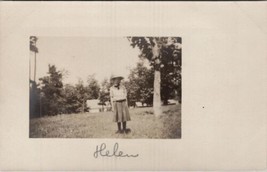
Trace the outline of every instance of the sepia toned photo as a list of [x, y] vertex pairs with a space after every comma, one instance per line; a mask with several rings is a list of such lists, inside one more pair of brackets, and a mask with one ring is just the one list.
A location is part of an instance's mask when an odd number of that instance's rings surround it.
[[266, 32], [267, 28], [266, 3], [262, 2], [200, 2], [52, 2], [5, 2], [0, 2], [0, 153], [0, 171], [158, 171], [254, 171], [266, 169], [266, 158], [267, 70], [266, 66], [267, 48]]
[[30, 36], [30, 67], [29, 71], [30, 75], [30, 138], [123, 138], [132, 139], [136, 138], [159, 139], [177, 139], [181, 138], [181, 83], [182, 46], [181, 37], [52, 37]]

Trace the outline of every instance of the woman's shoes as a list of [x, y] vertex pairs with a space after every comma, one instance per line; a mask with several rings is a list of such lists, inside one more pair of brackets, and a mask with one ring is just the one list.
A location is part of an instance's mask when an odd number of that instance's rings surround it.
[[114, 133], [119, 134], [121, 134], [125, 131], [123, 130], [118, 130]]
[[124, 129], [123, 131], [125, 134], [129, 134], [131, 131], [131, 129]]
[[117, 129], [116, 134], [129, 134], [131, 131], [131, 129], [125, 129], [123, 130], [118, 130]]
[[125, 129], [124, 132], [127, 134], [131, 132], [131, 129], [127, 128], [129, 129]]

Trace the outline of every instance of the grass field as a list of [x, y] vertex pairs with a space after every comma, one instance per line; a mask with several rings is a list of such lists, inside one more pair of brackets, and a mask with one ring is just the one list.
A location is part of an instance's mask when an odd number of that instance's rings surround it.
[[48, 117], [36, 118], [30, 120], [30, 138], [153, 138], [157, 139], [174, 138], [181, 138], [181, 109], [180, 105], [169, 105], [167, 106], [163, 106], [163, 115], [157, 118], [153, 114], [152, 107], [130, 109], [131, 121], [127, 122], [127, 128], [131, 128], [131, 132], [127, 134], [116, 134], [117, 127], [116, 123], [112, 122], [112, 112], [91, 113], [73, 114], [60, 115]]

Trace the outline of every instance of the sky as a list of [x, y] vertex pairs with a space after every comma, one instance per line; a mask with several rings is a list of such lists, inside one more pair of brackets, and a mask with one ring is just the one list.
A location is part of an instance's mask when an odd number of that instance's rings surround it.
[[[48, 71], [48, 64], [55, 65], [58, 70], [64, 70], [68, 71], [68, 75], [64, 77], [63, 82], [73, 84], [77, 83], [79, 78], [85, 82], [88, 75], [94, 74], [96, 79], [101, 83], [104, 78], [108, 78], [112, 75], [119, 75], [123, 76], [126, 80], [129, 73], [129, 69], [135, 67], [139, 60], [138, 56], [141, 51], [137, 48], [132, 48], [129, 41], [124, 37], [38, 37], [37, 46], [39, 50], [39, 53], [37, 53], [37, 61], [36, 80], [41, 77], [46, 76]], [[31, 73], [33, 73], [33, 52], [30, 56], [31, 64]]]

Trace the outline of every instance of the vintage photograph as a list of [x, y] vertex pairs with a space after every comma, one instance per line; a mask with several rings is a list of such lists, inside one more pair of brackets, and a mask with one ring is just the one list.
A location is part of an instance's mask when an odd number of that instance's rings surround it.
[[29, 118], [30, 122], [29, 133], [29, 138], [114, 138], [137, 139], [181, 139], [181, 135], [182, 73], [182, 37], [138, 37], [134, 36], [116, 37], [49, 37], [37, 36], [29, 36], [29, 67]]

